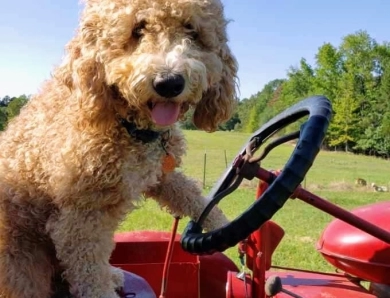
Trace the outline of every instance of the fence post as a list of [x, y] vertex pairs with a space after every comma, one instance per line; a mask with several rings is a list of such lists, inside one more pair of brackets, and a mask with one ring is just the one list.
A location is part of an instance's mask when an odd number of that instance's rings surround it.
[[203, 189], [205, 189], [206, 183], [205, 185], [206, 181], [206, 165], [207, 153], [205, 150], [204, 156], [203, 171]]

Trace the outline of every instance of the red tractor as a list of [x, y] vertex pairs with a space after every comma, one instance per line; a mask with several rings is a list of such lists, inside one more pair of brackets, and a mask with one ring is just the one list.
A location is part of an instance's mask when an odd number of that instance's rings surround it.
[[[278, 115], [256, 131], [209, 194], [210, 202], [198, 220], [190, 222], [181, 236], [162, 232], [140, 231], [116, 235], [116, 246], [111, 259], [112, 264], [142, 277], [148, 283], [148, 287], [137, 291], [131, 288], [135, 283], [128, 282], [121, 296], [127, 297], [194, 298], [263, 298], [267, 297], [348, 298], [390, 297], [390, 202], [384, 202], [361, 207], [349, 212], [303, 189], [300, 185], [319, 151], [329, 124], [332, 110], [329, 100], [321, 96], [315, 96], [302, 101]], [[270, 219], [289, 198], [300, 199], [336, 218], [327, 226], [317, 244], [317, 249], [330, 264], [337, 268], [336, 273], [327, 273], [308, 271], [297, 268], [273, 267], [271, 257], [284, 235], [284, 230]], [[227, 225], [217, 230], [203, 233], [202, 224], [212, 208], [224, 197], [234, 191], [244, 179], [250, 179], [259, 178], [259, 185], [254, 203], [242, 214]], [[261, 168], [259, 162], [276, 146], [297, 138], [297, 144], [291, 156], [283, 169], [276, 173]], [[240, 272], [235, 263], [220, 252], [238, 244], [243, 263], [248, 270]], [[288, 125], [304, 117], [308, 116], [299, 131], [277, 138], [269, 139]], [[254, 153], [267, 141], [269, 142], [258, 156]]]

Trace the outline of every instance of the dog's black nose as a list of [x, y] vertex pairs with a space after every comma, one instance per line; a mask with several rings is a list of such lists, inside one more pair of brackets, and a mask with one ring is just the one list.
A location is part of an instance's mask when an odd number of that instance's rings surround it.
[[167, 98], [171, 98], [177, 96], [183, 92], [185, 85], [185, 81], [182, 75], [176, 74], [164, 74], [162, 75], [157, 75], [153, 82], [153, 86], [156, 92], [161, 96]]

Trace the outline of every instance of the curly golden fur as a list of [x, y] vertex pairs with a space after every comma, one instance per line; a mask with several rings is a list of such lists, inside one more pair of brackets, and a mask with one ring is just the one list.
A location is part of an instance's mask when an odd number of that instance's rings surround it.
[[[9, 124], [0, 137], [0, 296], [4, 298], [48, 298], [52, 295], [51, 281], [56, 273], [61, 272], [70, 285], [70, 291], [74, 297], [95, 298], [111, 298], [118, 297], [114, 290], [123, 283], [121, 272], [109, 267], [109, 258], [114, 245], [112, 240], [114, 232], [126, 214], [134, 209], [144, 194], [153, 198], [170, 212], [197, 218], [207, 202], [196, 183], [179, 171], [163, 173], [162, 159], [166, 154], [165, 150], [174, 157], [178, 167], [186, 150], [184, 137], [175, 123], [161, 125], [151, 117], [153, 106], [168, 103], [178, 109], [176, 123], [191, 106], [194, 110], [193, 124], [210, 133], [231, 116], [235, 100], [237, 65], [227, 44], [226, 22], [220, 0], [87, 0], [74, 38], [70, 41], [62, 64], [55, 69], [52, 77]], [[163, 149], [161, 140], [145, 143], [130, 136], [119, 120], [121, 118], [136, 124], [138, 128], [164, 132], [168, 130], [171, 134]], [[153, 83], [158, 75], [179, 74], [184, 80], [183, 90], [174, 96], [167, 98], [158, 93]], [[226, 223], [226, 219], [220, 210], [215, 207], [205, 224], [205, 229], [214, 229]]]

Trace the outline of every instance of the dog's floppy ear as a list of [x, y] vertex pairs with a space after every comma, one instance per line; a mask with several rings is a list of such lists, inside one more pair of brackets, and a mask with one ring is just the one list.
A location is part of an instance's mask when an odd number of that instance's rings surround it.
[[200, 129], [211, 132], [216, 130], [221, 123], [230, 119], [236, 102], [237, 72], [238, 67], [235, 59], [227, 45], [221, 50], [220, 55], [223, 65], [221, 81], [209, 88], [203, 95], [202, 99], [197, 105], [194, 112], [193, 119], [194, 124]]
[[99, 60], [96, 43], [96, 30], [90, 30], [94, 26], [85, 26], [89, 23], [82, 25], [76, 35], [67, 46], [67, 54], [62, 65], [56, 71], [55, 76], [68, 88], [71, 93], [71, 97], [77, 102], [80, 113], [86, 113], [79, 119], [83, 119], [90, 125], [99, 124], [109, 108], [111, 104], [110, 96], [111, 92], [109, 87], [105, 82], [105, 72], [103, 64]]

